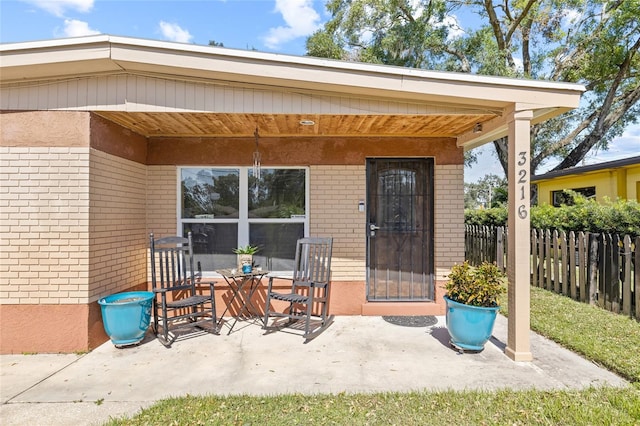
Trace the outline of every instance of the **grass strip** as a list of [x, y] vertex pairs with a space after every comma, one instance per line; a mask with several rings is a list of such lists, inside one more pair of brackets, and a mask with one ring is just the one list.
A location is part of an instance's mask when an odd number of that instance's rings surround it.
[[[635, 383], [629, 388], [594, 387], [580, 390], [522, 391], [503, 390], [497, 391], [450, 391], [428, 392], [320, 395], [308, 396], [298, 394], [263, 397], [247, 396], [214, 396], [198, 397], [188, 396], [163, 400], [148, 408], [132, 418], [113, 419], [108, 425], [296, 425], [300, 424], [311, 425], [503, 425], [640, 425], [640, 323], [632, 319], [597, 308], [542, 289], [531, 287], [531, 329]], [[503, 312], [508, 315], [506, 305]]]
[[632, 388], [591, 388], [579, 391], [464, 391], [358, 394], [316, 395], [311, 397], [298, 394], [267, 397], [235, 396], [182, 397], [164, 400], [143, 411], [132, 419], [112, 420], [109, 425], [284, 425], [452, 425], [576, 425], [581, 424], [614, 425], [636, 425], [640, 419], [640, 387], [636, 386]]
[[[531, 287], [531, 329], [609, 370], [632, 382], [640, 383], [640, 322], [626, 316], [613, 313], [595, 306], [575, 301], [567, 297], [536, 287]], [[508, 314], [507, 307], [504, 306], [501, 312]]]

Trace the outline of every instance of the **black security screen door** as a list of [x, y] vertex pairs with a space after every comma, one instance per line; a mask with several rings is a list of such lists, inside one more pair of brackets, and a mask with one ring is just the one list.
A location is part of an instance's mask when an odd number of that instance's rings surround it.
[[433, 278], [433, 210], [434, 206], [433, 189], [434, 163], [432, 159], [367, 159], [367, 301], [426, 301], [434, 299]]

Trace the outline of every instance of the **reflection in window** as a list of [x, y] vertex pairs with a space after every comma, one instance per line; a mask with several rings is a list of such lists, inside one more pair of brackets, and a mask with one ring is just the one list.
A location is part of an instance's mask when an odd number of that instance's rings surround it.
[[260, 180], [256, 180], [251, 170], [249, 170], [249, 218], [281, 218], [304, 217], [305, 213], [305, 169], [261, 169]]
[[238, 218], [239, 202], [239, 170], [235, 169], [230, 170], [220, 169], [203, 169], [182, 168], [181, 173], [182, 207], [182, 218], [197, 218], [202, 219], [225, 218]]
[[180, 227], [184, 235], [192, 231], [196, 259], [205, 272], [234, 267], [236, 258], [232, 251], [236, 247], [249, 244], [261, 247], [255, 262], [271, 270], [280, 271], [291, 270], [295, 253], [296, 240], [304, 236], [308, 225], [306, 210], [307, 200], [306, 168], [262, 168], [261, 179], [255, 179], [249, 167], [228, 168], [194, 168], [182, 167], [180, 171]]
[[258, 254], [254, 257], [255, 262], [264, 267], [270, 270], [275, 270], [286, 271], [293, 270], [296, 245], [296, 241], [300, 238], [304, 237], [304, 223], [252, 223], [250, 226], [250, 239], [251, 243], [262, 248]]
[[188, 223], [183, 223], [183, 235], [186, 236], [188, 232], [192, 232], [192, 236], [193, 248], [196, 262], [200, 262], [201, 270], [208, 271], [222, 268], [231, 267], [235, 264], [236, 256], [232, 251], [237, 246], [238, 230], [238, 223], [212, 223], [190, 222]]
[[586, 198], [594, 198], [596, 194], [596, 189], [594, 185], [593, 187], [574, 188], [570, 190], [564, 190], [552, 191], [552, 202], [554, 207], [559, 207], [562, 205], [571, 205], [575, 204], [574, 197], [574, 193], [580, 194]]

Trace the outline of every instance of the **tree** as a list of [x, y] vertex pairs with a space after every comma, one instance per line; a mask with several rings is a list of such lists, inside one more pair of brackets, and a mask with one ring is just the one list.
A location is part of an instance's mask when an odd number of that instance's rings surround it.
[[[639, 0], [387, 0], [328, 0], [327, 8], [332, 18], [307, 40], [307, 55], [421, 68], [582, 83], [586, 88], [581, 107], [554, 119], [532, 127], [532, 175], [545, 160], [558, 157], [561, 161], [555, 170], [577, 165], [592, 148], [607, 149], [609, 142], [640, 116], [640, 58], [638, 52], [640, 47]], [[507, 171], [507, 141], [502, 139], [493, 143], [506, 175]], [[455, 14], [471, 13], [478, 22], [472, 27], [462, 27]]]
[[508, 191], [506, 179], [493, 174], [488, 174], [483, 177], [476, 183], [465, 183], [464, 194], [465, 192], [465, 209], [490, 208], [497, 207], [506, 203]]

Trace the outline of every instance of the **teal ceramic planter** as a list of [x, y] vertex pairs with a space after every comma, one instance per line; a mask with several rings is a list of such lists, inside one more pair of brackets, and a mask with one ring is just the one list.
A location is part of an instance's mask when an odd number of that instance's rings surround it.
[[491, 336], [499, 307], [479, 307], [462, 304], [454, 301], [445, 296], [446, 306], [446, 326], [451, 337], [450, 341], [451, 345], [462, 350], [479, 351], [483, 350], [485, 344]]
[[98, 302], [101, 308], [104, 329], [114, 345], [118, 346], [135, 344], [140, 342], [144, 337], [150, 323], [151, 309], [154, 296], [154, 293], [145, 291], [136, 291], [134, 292], [126, 292], [114, 294], [101, 299]]

